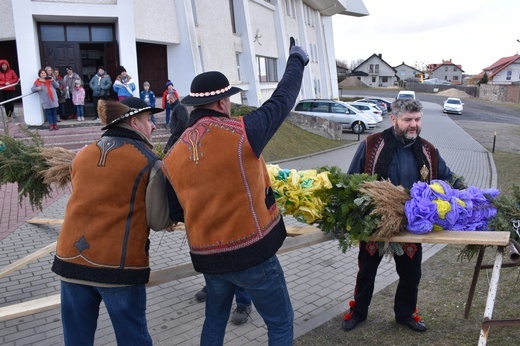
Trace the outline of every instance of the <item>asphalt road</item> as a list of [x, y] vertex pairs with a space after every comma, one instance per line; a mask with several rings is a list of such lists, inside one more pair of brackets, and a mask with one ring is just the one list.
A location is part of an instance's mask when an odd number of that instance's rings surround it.
[[[520, 112], [516, 110], [508, 108], [498, 103], [493, 103], [473, 98], [464, 98], [464, 111], [462, 115], [448, 114], [454, 121], [475, 121], [516, 125], [520, 125]], [[376, 96], [384, 98], [390, 101], [394, 100], [397, 94], [398, 90], [364, 90], [343, 90], [341, 95], [346, 97], [359, 96]], [[416, 93], [417, 99], [438, 104], [442, 106], [447, 97], [428, 93]]]

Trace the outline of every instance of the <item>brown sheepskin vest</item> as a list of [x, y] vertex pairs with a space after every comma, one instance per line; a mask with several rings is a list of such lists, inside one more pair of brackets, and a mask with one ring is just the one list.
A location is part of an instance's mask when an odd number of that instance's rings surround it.
[[149, 245], [148, 235], [150, 231], [146, 221], [145, 196], [151, 169], [158, 158], [142, 141], [119, 137], [103, 137], [100, 141], [89, 145], [79, 152], [73, 161], [71, 169], [73, 191], [67, 205], [63, 226], [58, 239], [56, 255], [52, 270], [63, 277], [109, 284], [140, 284], [148, 282], [150, 272], [148, 251]]
[[186, 130], [163, 160], [163, 170], [170, 181], [182, 206], [193, 265], [197, 271], [209, 274], [215, 274], [240, 271], [258, 265], [274, 255], [282, 244], [286, 236], [286, 230], [275, 200], [263, 158], [256, 157], [248, 142], [242, 119], [236, 119], [213, 117], [204, 117]]

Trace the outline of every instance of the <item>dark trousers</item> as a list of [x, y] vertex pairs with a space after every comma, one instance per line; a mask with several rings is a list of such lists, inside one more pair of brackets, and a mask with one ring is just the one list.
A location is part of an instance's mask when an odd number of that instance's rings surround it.
[[[406, 243], [402, 245], [405, 252], [402, 256], [394, 255], [394, 260], [396, 264], [396, 269], [399, 276], [399, 281], [394, 300], [394, 311], [396, 320], [404, 322], [410, 319], [417, 306], [418, 288], [421, 277], [422, 245]], [[359, 269], [356, 280], [356, 285], [354, 295], [355, 307], [352, 309], [355, 317], [361, 320], [365, 320], [368, 315], [368, 310], [372, 297], [374, 289], [374, 285], [378, 267], [383, 257], [378, 254], [377, 247], [374, 252], [375, 242], [361, 242], [359, 246], [358, 264]]]
[[[4, 90], [0, 91], [0, 102], [3, 101], [8, 100], [14, 97], [14, 91], [10, 90]], [[7, 116], [10, 117], [14, 110], [14, 106], [13, 102], [8, 102], [3, 105], [5, 109], [6, 113]]]
[[93, 96], [92, 96], [94, 112], [94, 117], [96, 120], [99, 116], [98, 115], [97, 104], [98, 106], [98, 100], [103, 98], [105, 97]]

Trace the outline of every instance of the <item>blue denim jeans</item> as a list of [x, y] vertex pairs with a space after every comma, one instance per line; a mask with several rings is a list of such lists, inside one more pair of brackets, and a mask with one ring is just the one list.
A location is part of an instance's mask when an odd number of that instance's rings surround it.
[[261, 264], [243, 271], [216, 275], [210, 275], [204, 274], [206, 285], [207, 295], [205, 317], [201, 338], [201, 346], [210, 346], [223, 345], [226, 326], [228, 321], [234, 295], [237, 287], [242, 287], [252, 299], [256, 309], [266, 323], [268, 331], [269, 345], [293, 345], [293, 311], [283, 272], [277, 257], [274, 256]]
[[65, 346], [93, 346], [100, 304], [103, 300], [113, 325], [118, 345], [152, 345], [152, 340], [147, 329], [146, 312], [146, 291], [144, 285], [137, 285], [117, 287], [99, 287], [77, 284], [61, 281], [61, 309]]
[[74, 110], [75, 114], [79, 117], [84, 117], [84, 105], [74, 105]]
[[58, 110], [57, 106], [56, 108], [53, 108], [45, 109], [45, 114], [49, 125], [53, 124], [57, 124], [57, 120], [58, 116], [57, 117]]
[[249, 307], [251, 304], [251, 299], [247, 293], [244, 288], [240, 287], [237, 286], [235, 292], [235, 298], [237, 307]]

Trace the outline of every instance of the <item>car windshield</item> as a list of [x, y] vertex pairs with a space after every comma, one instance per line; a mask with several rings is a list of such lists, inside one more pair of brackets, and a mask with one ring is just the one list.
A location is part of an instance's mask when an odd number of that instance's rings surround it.
[[447, 103], [452, 104], [461, 104], [461, 102], [462, 101], [453, 99], [449, 99], [448, 98]]

